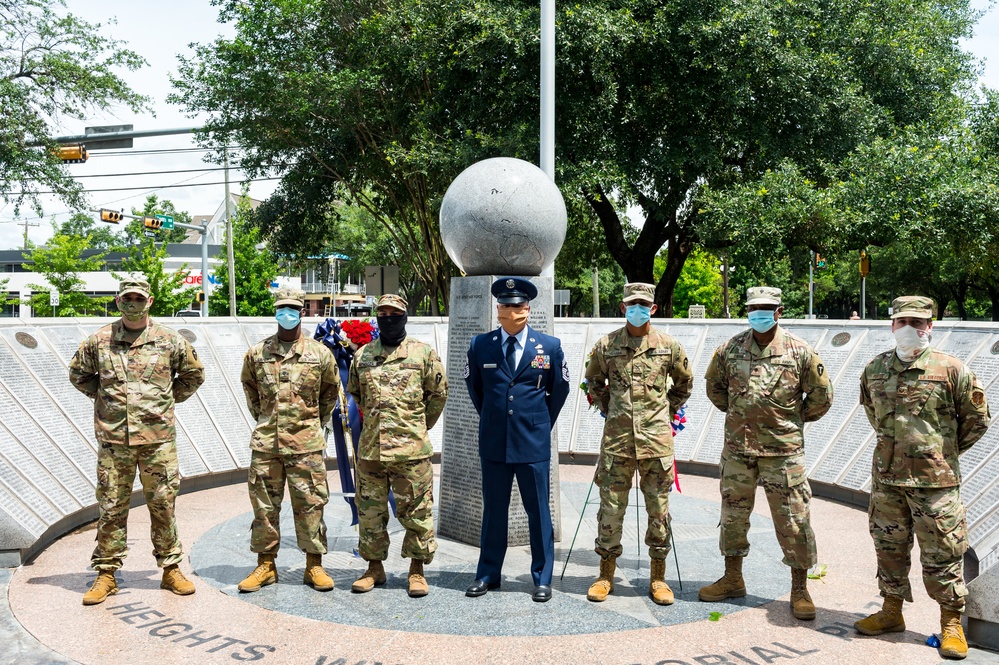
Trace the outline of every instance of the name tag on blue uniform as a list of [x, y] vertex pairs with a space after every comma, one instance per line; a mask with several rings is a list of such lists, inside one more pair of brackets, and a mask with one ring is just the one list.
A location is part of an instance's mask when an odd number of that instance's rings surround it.
[[483, 369], [495, 369], [497, 368], [497, 364], [493, 363], [485, 363], [487, 364], [483, 364]]

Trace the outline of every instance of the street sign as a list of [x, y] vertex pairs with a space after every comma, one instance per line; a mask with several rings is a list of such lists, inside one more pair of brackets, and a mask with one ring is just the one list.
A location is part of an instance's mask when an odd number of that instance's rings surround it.
[[152, 231], [144, 231], [145, 238], [146, 237], [152, 238], [156, 237], [156, 233]]
[[566, 306], [570, 305], [571, 295], [570, 290], [556, 289], [554, 292], [554, 300], [553, 304], [557, 306]]
[[[88, 138], [85, 142], [88, 150], [101, 150], [131, 148], [133, 147], [133, 138], [100, 139], [92, 139]], [[92, 135], [112, 134], [114, 133], [132, 131], [134, 126], [130, 124], [126, 125], [85, 127], [85, 133], [88, 137]]]
[[60, 295], [58, 291], [52, 290], [50, 293], [50, 306], [55, 307], [60, 304]]
[[155, 217], [162, 221], [161, 229], [166, 230], [174, 229], [174, 217], [160, 214], [156, 214]]

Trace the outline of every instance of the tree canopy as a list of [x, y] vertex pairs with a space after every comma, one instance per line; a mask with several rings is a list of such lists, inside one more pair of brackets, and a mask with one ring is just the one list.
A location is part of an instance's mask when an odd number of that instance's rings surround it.
[[52, 190], [68, 207], [79, 210], [86, 206], [82, 186], [73, 180], [53, 151], [56, 145], [53, 139], [60, 122], [70, 118], [83, 120], [97, 112], [109, 110], [122, 105], [136, 112], [149, 108], [149, 100], [133, 91], [116, 72], [122, 69], [137, 70], [146, 62], [105, 31], [105, 26], [86, 22], [64, 11], [65, 3], [60, 0], [0, 0], [0, 117], [4, 118], [0, 126], [0, 200], [12, 204], [16, 214], [26, 202], [41, 216], [40, 192]]
[[[674, 294], [688, 256], [699, 246], [718, 251], [762, 238], [786, 259], [789, 248], [819, 247], [852, 220], [830, 213], [830, 170], [854, 153], [917, 126], [932, 134], [952, 116], [956, 100], [968, 93], [974, 65], [958, 42], [969, 34], [975, 17], [967, 1], [861, 0], [740, 1], [582, 0], [557, 6], [557, 177], [571, 212], [570, 224], [589, 232], [593, 222], [578, 203], [588, 205], [599, 221], [606, 250], [629, 281], [657, 282], [656, 298], [663, 315], [672, 315]], [[219, 1], [221, 20], [235, 22], [236, 37], [200, 46], [194, 58], [182, 59], [173, 100], [210, 117], [201, 140], [217, 149], [236, 142], [247, 149], [241, 163], [252, 174], [274, 167], [283, 175], [282, 185], [258, 216], [266, 237], [282, 250], [307, 255], [324, 246], [335, 207], [345, 202], [365, 208], [413, 263], [415, 275], [435, 302], [444, 301], [452, 268], [441, 248], [436, 217], [445, 188], [462, 169], [483, 158], [500, 155], [536, 160], [538, 152], [539, 7], [534, 0], [417, 0], [329, 2], [322, 0]], [[766, 181], [786, 194], [783, 214], [766, 216], [768, 226], [752, 230], [741, 221], [712, 213], [727, 192], [771, 190]], [[588, 265], [578, 265], [567, 278], [583, 284]], [[623, 215], [629, 206], [644, 218], [634, 228]]]

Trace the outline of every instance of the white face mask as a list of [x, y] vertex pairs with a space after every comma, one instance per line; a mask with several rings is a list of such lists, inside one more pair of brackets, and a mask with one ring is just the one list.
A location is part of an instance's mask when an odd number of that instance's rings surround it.
[[911, 362], [915, 360], [918, 355], [928, 347], [930, 343], [930, 333], [926, 330], [917, 330], [910, 326], [906, 325], [893, 331], [897, 346], [896, 353], [902, 362]]

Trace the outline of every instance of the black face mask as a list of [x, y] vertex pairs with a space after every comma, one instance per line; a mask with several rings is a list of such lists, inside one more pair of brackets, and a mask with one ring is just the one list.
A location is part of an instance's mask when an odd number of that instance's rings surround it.
[[403, 315], [383, 316], [377, 316], [377, 320], [379, 331], [379, 335], [383, 345], [390, 346], [398, 346], [405, 339], [406, 335], [405, 327], [408, 320], [408, 313]]

